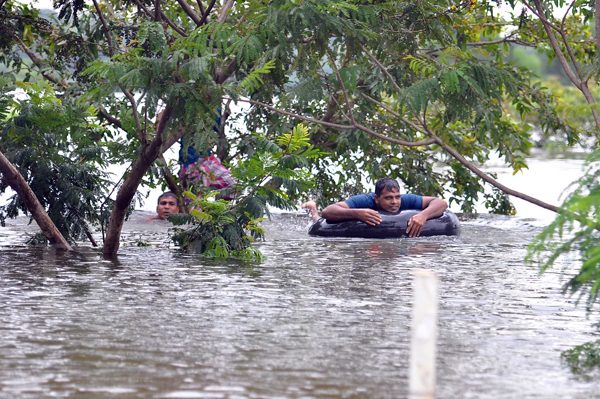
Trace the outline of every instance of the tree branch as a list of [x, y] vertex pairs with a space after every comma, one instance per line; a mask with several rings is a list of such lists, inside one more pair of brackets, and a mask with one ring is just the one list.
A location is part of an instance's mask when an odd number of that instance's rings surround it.
[[190, 36], [184, 32], [182, 28], [179, 27], [168, 18], [161, 9], [161, 16], [164, 21], [174, 30], [181, 36], [186, 37]]
[[148, 17], [152, 18], [152, 14], [145, 6], [145, 5], [138, 0], [134, 0], [137, 6], [144, 11], [144, 12]]
[[[524, 3], [531, 11], [539, 17], [546, 32], [552, 47], [563, 69], [572, 82], [582, 93], [589, 104], [597, 104], [587, 84], [587, 80], [579, 80], [569, 65], [564, 55], [561, 50], [557, 40], [552, 31], [552, 29], [558, 29], [548, 21], [543, 15], [543, 9], [539, 0], [533, 0], [539, 12], [538, 14], [534, 9], [526, 3]], [[576, 61], [570, 49], [567, 38], [563, 32], [558, 30], [563, 40], [575, 67], [578, 73], [581, 77]], [[592, 114], [597, 127], [598, 132], [595, 136], [600, 137], [600, 115], [595, 107], [591, 107]], [[596, 11], [595, 20], [597, 17], [597, 11]], [[600, 39], [596, 38], [597, 42]]]
[[402, 91], [395, 81], [394, 79], [386, 68], [381, 64], [379, 60], [374, 57], [362, 44], [360, 46], [363, 51], [382, 71], [388, 78], [392, 84], [393, 86], [399, 94], [402, 94]]
[[[263, 107], [283, 115], [289, 116], [293, 118], [341, 130], [360, 130], [373, 136], [395, 144], [409, 147], [413, 147], [426, 145], [424, 141], [417, 142], [413, 142], [391, 138], [376, 132], [360, 124], [350, 125], [344, 125], [332, 123], [312, 118], [302, 116], [291, 112], [285, 111], [261, 102], [254, 100], [247, 100], [239, 99], [236, 101], [249, 103]], [[229, 99], [225, 97], [224, 99]]]
[[354, 125], [356, 125], [356, 123], [352, 110], [352, 106], [348, 97], [348, 95], [344, 84], [338, 69], [336, 65], [335, 66], [335, 62], [332, 58], [330, 54], [329, 56], [331, 65], [335, 72], [339, 82], [341, 86], [342, 91], [347, 107], [349, 115], [350, 122]]
[[223, 5], [221, 9], [221, 13], [218, 18], [217, 21], [222, 23], [226, 21], [227, 17], [227, 14], [229, 10], [233, 5], [235, 1], [236, 0], [226, 0], [225, 4]]
[[141, 124], [139, 113], [137, 109], [137, 105], [136, 101], [134, 97], [126, 88], [119, 84], [119, 86], [129, 101], [132, 107], [132, 111], [136, 127], [137, 135], [141, 145], [144, 146], [146, 145], [146, 139], [144, 138], [142, 125]]
[[[143, 146], [147, 143], [144, 137], [139, 115], [137, 108], [137, 104], [135, 98], [122, 84], [118, 84], [122, 91], [129, 101], [132, 107], [132, 111], [140, 144]], [[108, 25], [99, 7], [97, 0], [93, 0], [94, 5], [97, 13], [102, 23], [106, 38], [109, 44], [109, 54], [111, 58], [114, 54], [112, 41]]]
[[576, 87], [581, 90], [581, 82], [575, 74], [569, 65], [552, 30], [553, 29], [560, 33], [559, 28], [555, 26], [543, 16], [543, 10], [539, 1], [540, 0], [533, 0], [540, 12], [538, 12], [526, 3], [522, 3], [529, 9], [539, 18], [546, 32], [551, 45], [557, 57], [557, 58], [563, 69], [569, 78]]
[[177, 0], [177, 1], [180, 5], [184, 11], [194, 22], [197, 26], [201, 26], [201, 19], [195, 12], [188, 3], [184, 0]]
[[95, 0], [93, 0], [94, 6], [102, 24], [106, 39], [107, 39], [108, 45], [109, 55], [111, 59], [114, 54], [112, 38], [110, 32], [107, 22], [104, 17], [100, 9], [98, 2]]
[[109, 114], [103, 109], [99, 109], [98, 112], [101, 116], [114, 126], [121, 129], [123, 128], [121, 121], [117, 118]]
[[21, 174], [4, 155], [1, 151], [0, 154], [0, 172], [4, 181], [16, 192], [27, 208], [45, 236], [52, 245], [61, 250], [73, 251], [71, 247], [52, 221], [32, 190]]
[[199, 9], [201, 14], [204, 15], [205, 11], [201, 0], [197, 0], [197, 5], [198, 3]]
[[13, 38], [19, 45], [32, 61], [38, 68], [40, 73], [45, 78], [55, 84], [66, 89], [68, 85], [64, 83], [59, 81], [54, 77], [46, 72], [42, 71], [43, 61], [17, 36], [13, 36]]
[[155, 0], [154, 3], [155, 8], [154, 13], [154, 20], [158, 22], [161, 22], [161, 14], [162, 16], [161, 4], [160, 0]]
[[208, 19], [208, 17], [213, 8], [215, 4], [216, 0], [211, 0], [211, 2], [207, 8], [208, 9], [204, 12], [200, 21], [200, 25], [205, 24]]
[[[421, 128], [414, 123], [405, 118], [401, 118], [402, 121], [416, 130], [428, 136], [432, 139], [449, 154], [487, 183], [491, 184], [507, 194], [524, 200], [551, 211], [558, 212], [559, 208], [553, 205], [549, 204], [527, 195], [511, 189], [503, 185], [480, 170], [468, 161], [453, 148], [448, 145], [431, 131], [427, 126]], [[373, 131], [361, 125], [340, 125], [305, 117], [281, 110], [266, 104], [253, 100], [237, 100], [239, 101], [246, 102], [264, 107], [280, 114], [292, 117], [309, 122], [340, 129], [359, 129], [373, 136], [392, 143], [407, 146], [417, 146], [416, 142], [408, 142], [391, 138]]]
[[596, 47], [597, 58], [600, 59], [600, 54], [598, 53], [600, 50], [600, 10], [598, 6], [598, 2], [596, 2], [594, 8], [595, 33]]
[[480, 177], [481, 179], [497, 188], [509, 195], [519, 198], [548, 210], [558, 213], [559, 209], [558, 207], [547, 203], [517, 191], [511, 189], [503, 185], [476, 167], [468, 161], [456, 150], [448, 145], [428, 128], [426, 128], [426, 133], [431, 137], [435, 139], [438, 145], [440, 145], [443, 149], [476, 175]]
[[[467, 46], [472, 47], [480, 47], [488, 45], [506, 43], [512, 43], [520, 45], [527, 47], [535, 47], [538, 45], [535, 43], [531, 43], [518, 39], [513, 39], [514, 33], [505, 38], [493, 41], [473, 42], [466, 43]], [[420, 49], [417, 51], [424, 51], [428, 54], [436, 53], [436, 52], [445, 50], [447, 47], [439, 47], [441, 48], [429, 49]]]
[[[164, 21], [174, 30], [180, 35], [184, 37], [188, 37], [188, 35], [184, 32], [182, 28], [179, 27], [170, 20], [164, 13], [161, 8], [161, 19]], [[149, 18], [153, 18], [153, 16], [151, 12], [145, 7], [145, 5], [138, 0], [134, 0], [136, 4]]]
[[[409, 120], [399, 114], [391, 109], [386, 105], [378, 101], [363, 93], [361, 95], [370, 101], [383, 108], [387, 111], [391, 113], [391, 114], [410, 126], [415, 130], [416, 130], [422, 134], [427, 135], [429, 134], [422, 130], [416, 125]], [[421, 146], [426, 146], [437, 143], [435, 139], [431, 138], [431, 139], [419, 142], [415, 142], [415, 144], [419, 144]]]
[[237, 56], [233, 56], [235, 57], [225, 66], [225, 69], [221, 69], [220, 67], [217, 67], [215, 71], [215, 77], [214, 79], [217, 84], [221, 84], [230, 76], [235, 72], [237, 65]]

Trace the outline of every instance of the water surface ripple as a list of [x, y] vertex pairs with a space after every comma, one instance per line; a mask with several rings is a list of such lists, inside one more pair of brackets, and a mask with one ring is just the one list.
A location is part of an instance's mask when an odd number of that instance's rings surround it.
[[[441, 278], [437, 392], [439, 398], [599, 398], [597, 382], [572, 375], [559, 361], [560, 351], [597, 338], [583, 311], [560, 294], [561, 275], [558, 269], [539, 277], [535, 269], [523, 263], [527, 243], [541, 228], [524, 218], [485, 215], [463, 220], [461, 237], [394, 240], [322, 239], [307, 236], [306, 216], [282, 213], [266, 224], [268, 241], [256, 245], [268, 257], [264, 263], [251, 265], [236, 261], [215, 261], [181, 253], [168, 245], [168, 222], [141, 223], [146, 214], [126, 223], [123, 250], [115, 259], [105, 259], [98, 251], [83, 246], [76, 254], [57, 254], [49, 249], [29, 249], [24, 246], [28, 229], [20, 220], [0, 230], [0, 397], [5, 398], [367, 398], [406, 398], [412, 273], [417, 268], [434, 269]], [[139, 240], [154, 244], [145, 248], [134, 245]]]

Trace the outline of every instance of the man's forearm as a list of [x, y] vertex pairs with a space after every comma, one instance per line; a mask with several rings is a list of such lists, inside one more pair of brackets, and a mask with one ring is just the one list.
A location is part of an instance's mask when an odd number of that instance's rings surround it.
[[438, 198], [436, 198], [430, 202], [426, 208], [420, 212], [425, 215], [429, 219], [442, 215], [445, 210], [446, 210], [448, 206], [446, 201]]
[[339, 221], [351, 219], [356, 219], [358, 215], [355, 209], [345, 208], [335, 204], [327, 207], [321, 212], [321, 217], [329, 221]]

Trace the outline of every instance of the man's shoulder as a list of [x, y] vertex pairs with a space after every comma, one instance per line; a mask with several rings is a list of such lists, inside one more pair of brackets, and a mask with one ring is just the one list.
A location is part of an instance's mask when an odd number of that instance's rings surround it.
[[401, 195], [401, 210], [408, 210], [410, 209], [421, 210], [423, 206], [423, 198], [422, 196], [410, 193], [406, 193]]
[[344, 201], [349, 207], [353, 209], [362, 208], [367, 208], [374, 209], [375, 207], [374, 193], [370, 193], [368, 194], [361, 194], [351, 197]]

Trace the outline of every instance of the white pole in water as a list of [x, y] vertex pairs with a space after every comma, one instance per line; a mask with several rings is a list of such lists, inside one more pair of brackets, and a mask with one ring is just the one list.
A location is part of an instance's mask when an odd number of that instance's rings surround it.
[[409, 379], [409, 399], [433, 399], [435, 395], [436, 369], [437, 323], [438, 297], [438, 280], [436, 274], [429, 270], [418, 270], [414, 272], [413, 295], [413, 301]]

